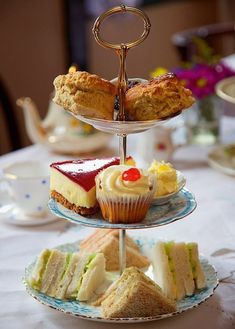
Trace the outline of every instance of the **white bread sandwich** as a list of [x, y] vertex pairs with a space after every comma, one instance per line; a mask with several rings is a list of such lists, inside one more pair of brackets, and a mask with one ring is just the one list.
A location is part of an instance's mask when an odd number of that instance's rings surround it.
[[56, 249], [45, 249], [40, 253], [30, 277], [28, 283], [31, 287], [52, 297], [63, 299], [76, 299], [80, 301], [88, 301], [99, 286], [105, 279], [105, 259], [103, 254], [99, 253], [95, 253], [91, 255], [85, 255], [81, 257], [78, 253], [68, 253], [62, 252]]
[[70, 256], [69, 262], [66, 269], [65, 269], [62, 277], [56, 289], [56, 298], [60, 299], [64, 299], [66, 296], [66, 292], [69, 285], [73, 278], [74, 273], [79, 263], [80, 259], [79, 254], [77, 253], [72, 253], [74, 254], [69, 254]]
[[[100, 252], [103, 253], [106, 259], [106, 271], [119, 271], [119, 230], [115, 229], [96, 229], [95, 232], [82, 241], [79, 246], [80, 250], [80, 254], [96, 252]], [[140, 250], [137, 244], [128, 236], [126, 236], [126, 261], [127, 267], [134, 266], [140, 268], [144, 268], [150, 265], [150, 263], [147, 257], [141, 254]]]
[[187, 246], [186, 244], [189, 255], [189, 258], [192, 270], [194, 280], [196, 288], [198, 289], [202, 289], [206, 287], [206, 280], [205, 275], [203, 271], [202, 266], [199, 259], [198, 246], [196, 243], [188, 243]]
[[105, 259], [103, 253], [96, 253], [89, 255], [84, 255], [80, 260], [76, 268], [71, 281], [67, 289], [66, 294], [66, 298], [70, 299], [75, 298], [80, 301], [86, 301], [90, 299], [95, 291], [102, 283], [105, 279]]
[[125, 269], [120, 278], [115, 281], [108, 289], [101, 300], [101, 309], [102, 315], [106, 318], [121, 318], [144, 317], [160, 315], [161, 314], [172, 313], [176, 311], [175, 302], [164, 296], [159, 286], [136, 267], [131, 267], [126, 269]]
[[187, 296], [193, 295], [196, 289], [203, 289], [206, 285], [206, 281], [204, 273], [201, 266], [198, 254], [198, 247], [196, 243], [184, 243], [182, 242], [178, 243], [172, 242], [159, 242], [154, 246], [153, 253], [153, 258], [154, 278], [157, 283], [162, 289], [165, 295], [172, 300], [180, 300]]
[[57, 282], [58, 277], [57, 272], [58, 268], [61, 273], [61, 268], [63, 269], [65, 265], [66, 261], [66, 254], [56, 249], [44, 249], [38, 257], [30, 278], [29, 283], [34, 289], [39, 290], [44, 293], [46, 293], [50, 290], [51, 291], [54, 286], [54, 278]]

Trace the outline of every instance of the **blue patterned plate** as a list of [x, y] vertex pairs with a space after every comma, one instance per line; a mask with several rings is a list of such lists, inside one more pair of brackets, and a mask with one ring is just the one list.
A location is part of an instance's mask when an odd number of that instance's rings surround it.
[[[48, 296], [33, 289], [26, 283], [33, 268], [35, 261], [27, 267], [25, 271], [24, 283], [25, 283], [27, 292], [34, 298], [43, 304], [59, 311], [81, 318], [89, 320], [105, 322], [122, 322], [126, 323], [143, 322], [158, 320], [174, 316], [198, 306], [203, 302], [213, 295], [214, 291], [218, 285], [218, 281], [215, 269], [204, 257], [200, 259], [207, 281], [207, 288], [199, 291], [194, 296], [186, 297], [177, 303], [177, 312], [149, 317], [145, 317], [112, 319], [107, 319], [103, 318], [99, 307], [95, 307], [83, 302], [75, 301], [67, 301], [54, 298]], [[156, 241], [156, 240], [139, 237], [140, 238], [134, 238], [137, 243], [140, 247], [142, 252], [146, 254], [146, 250], [150, 251]], [[79, 247], [79, 241], [74, 243], [58, 246], [57, 248], [63, 251], [72, 252], [78, 251]], [[147, 275], [151, 275], [151, 265]]]
[[49, 208], [53, 214], [59, 217], [64, 218], [74, 223], [92, 227], [105, 228], [135, 229], [147, 228], [160, 226], [168, 224], [187, 216], [196, 208], [196, 202], [194, 197], [191, 192], [186, 189], [182, 189], [178, 194], [171, 198], [167, 204], [161, 205], [152, 205], [149, 210], [144, 220], [141, 222], [133, 224], [114, 224], [104, 220], [100, 212], [92, 216], [84, 217], [64, 207], [51, 198], [48, 204]]

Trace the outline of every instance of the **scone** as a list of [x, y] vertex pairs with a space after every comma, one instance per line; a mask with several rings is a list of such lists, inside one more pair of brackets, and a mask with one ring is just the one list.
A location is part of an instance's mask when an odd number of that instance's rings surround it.
[[90, 117], [111, 120], [113, 119], [114, 103], [116, 91], [116, 86], [108, 81], [84, 71], [77, 71], [64, 75], [60, 75], [54, 79], [55, 93], [53, 101], [67, 110], [73, 113]]
[[102, 212], [103, 218], [113, 223], [134, 223], [142, 221], [144, 219], [154, 195], [156, 187], [156, 179], [154, 175], [139, 169], [124, 165], [115, 165], [101, 171], [96, 177], [96, 196]]
[[126, 114], [129, 120], [141, 121], [162, 119], [173, 116], [192, 105], [195, 100], [192, 96], [192, 92], [184, 87], [180, 82], [175, 75], [171, 73], [166, 74], [150, 80], [148, 84], [139, 84], [126, 91], [125, 108]]

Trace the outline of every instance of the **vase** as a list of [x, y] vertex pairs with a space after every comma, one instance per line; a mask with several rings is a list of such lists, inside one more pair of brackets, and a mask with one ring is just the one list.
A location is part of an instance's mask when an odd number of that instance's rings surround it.
[[185, 111], [186, 137], [189, 144], [195, 144], [210, 145], [219, 142], [220, 132], [220, 125], [221, 111], [219, 98], [215, 95], [210, 95], [196, 101], [195, 103], [189, 110]]

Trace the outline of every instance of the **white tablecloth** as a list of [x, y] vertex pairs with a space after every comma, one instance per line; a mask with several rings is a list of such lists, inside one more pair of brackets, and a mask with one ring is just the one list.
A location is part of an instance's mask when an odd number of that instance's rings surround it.
[[[146, 235], [170, 240], [183, 241], [196, 241], [199, 245], [200, 252], [206, 256], [213, 265], [217, 268], [218, 276], [221, 281], [213, 296], [198, 307], [173, 318], [143, 324], [108, 324], [82, 320], [59, 312], [42, 305], [33, 299], [26, 293], [22, 280], [25, 266], [32, 261], [42, 248], [55, 246], [67, 242], [71, 242], [84, 237], [93, 230], [73, 225], [63, 220], [59, 220], [48, 225], [33, 227], [23, 227], [0, 223], [0, 329], [44, 329], [65, 328], [69, 329], [88, 328], [128, 328], [132, 326], [136, 328], [172, 328], [189, 329], [197, 328], [230, 329], [235, 328], [235, 178], [227, 176], [210, 168], [206, 160], [207, 149], [195, 146], [180, 148], [176, 153], [174, 159], [174, 166], [183, 172], [187, 179], [187, 186], [195, 195], [198, 205], [197, 209], [188, 217], [166, 226], [158, 228], [134, 231], [128, 231], [128, 234]], [[35, 145], [7, 155], [0, 158], [0, 168], [15, 161], [31, 159], [54, 161], [61, 159], [58, 155], [52, 154], [46, 150], [43, 146]], [[138, 160], [138, 138], [145, 136], [140, 134], [130, 137], [128, 151]], [[228, 138], [235, 140], [235, 123], [230, 128]], [[117, 147], [117, 141], [114, 141], [114, 153]]]

